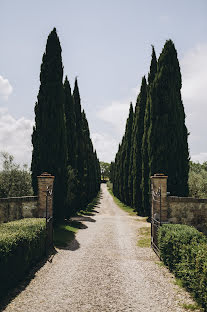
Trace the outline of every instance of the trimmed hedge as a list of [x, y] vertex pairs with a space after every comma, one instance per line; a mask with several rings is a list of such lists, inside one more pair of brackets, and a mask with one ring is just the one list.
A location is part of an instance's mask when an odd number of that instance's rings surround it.
[[177, 277], [182, 281], [183, 286], [187, 288], [193, 295], [196, 301], [207, 311], [207, 239], [204, 234], [200, 232], [194, 228], [186, 225], [175, 225], [172, 224], [168, 225], [164, 225], [160, 227], [158, 236], [158, 240], [160, 251], [161, 258], [163, 261], [175, 275]]
[[15, 286], [17, 282], [24, 278], [29, 269], [42, 258], [45, 253], [45, 246], [46, 232], [45, 219], [35, 218], [30, 219], [23, 219], [6, 223], [0, 224], [0, 297], [4, 295], [10, 288]]

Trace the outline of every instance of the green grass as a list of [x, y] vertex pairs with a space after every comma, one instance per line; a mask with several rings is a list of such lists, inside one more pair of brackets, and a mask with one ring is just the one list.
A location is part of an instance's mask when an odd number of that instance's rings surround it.
[[151, 245], [151, 228], [149, 227], [143, 227], [139, 229], [139, 236], [138, 240], [137, 245], [142, 248], [150, 247]]
[[195, 303], [196, 304], [185, 304], [185, 303], [181, 305], [182, 307], [188, 311], [204, 311], [199, 305]]
[[130, 215], [135, 216], [137, 216], [137, 212], [135, 211], [134, 210], [132, 207], [128, 206], [123, 203], [116, 197], [114, 195], [111, 188], [111, 183], [109, 182], [107, 182], [107, 187], [109, 192], [113, 198], [114, 201], [119, 207]]

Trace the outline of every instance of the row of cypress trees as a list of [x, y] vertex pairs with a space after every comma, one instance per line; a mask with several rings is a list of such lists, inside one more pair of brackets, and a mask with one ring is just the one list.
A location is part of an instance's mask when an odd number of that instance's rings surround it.
[[100, 186], [100, 168], [98, 159], [91, 140], [88, 124], [85, 113], [82, 109], [77, 79], [76, 78], [73, 94], [71, 90], [67, 75], [63, 84], [63, 68], [60, 42], [55, 27], [48, 37], [45, 52], [43, 55], [40, 76], [40, 86], [35, 109], [35, 125], [33, 129], [32, 140], [33, 148], [31, 169], [32, 171], [32, 183], [35, 195], [37, 192], [37, 176], [44, 172], [47, 172], [55, 176], [54, 187], [54, 217], [56, 221], [62, 220], [66, 217], [70, 217], [73, 213], [85, 207], [96, 195]]
[[130, 103], [129, 116], [126, 123], [125, 133], [115, 158], [115, 162], [111, 162], [111, 178], [113, 185], [113, 191], [115, 195], [126, 204], [132, 206], [141, 215], [146, 216], [150, 216], [150, 176], [156, 173], [163, 173], [168, 175], [168, 190], [172, 195], [183, 196], [188, 196], [188, 190], [189, 155], [188, 144], [188, 134], [185, 122], [185, 116], [184, 109], [181, 97], [181, 85], [182, 87], [180, 68], [174, 43], [170, 40], [167, 40], [158, 60], [153, 46], [150, 69], [147, 82], [145, 77], [142, 78], [141, 88], [136, 102], [135, 111]]

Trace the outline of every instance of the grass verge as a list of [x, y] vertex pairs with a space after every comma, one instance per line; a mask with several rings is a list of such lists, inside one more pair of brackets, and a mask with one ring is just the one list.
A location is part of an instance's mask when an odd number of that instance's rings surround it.
[[[65, 222], [61, 224], [55, 226], [54, 231], [54, 243], [55, 247], [59, 247], [59, 248], [63, 247], [67, 247], [70, 242], [75, 238], [75, 234], [77, 233], [79, 229], [81, 229], [85, 228], [81, 222], [77, 220], [65, 220]], [[92, 202], [88, 204], [85, 210], [81, 210], [81, 211], [77, 213], [77, 216], [84, 216], [82, 215], [90, 216], [94, 215], [95, 211], [96, 213], [95, 208], [98, 204], [100, 199], [100, 191], [97, 196], [94, 198]]]
[[121, 202], [118, 198], [114, 196], [112, 189], [112, 184], [109, 182], [107, 182], [107, 187], [109, 192], [113, 198], [114, 201], [119, 207], [130, 215], [135, 216], [137, 216], [137, 212], [135, 211], [134, 210], [132, 207], [128, 206]]
[[139, 229], [139, 236], [138, 240], [137, 245], [142, 248], [150, 247], [151, 245], [151, 228], [149, 227], [143, 227]]

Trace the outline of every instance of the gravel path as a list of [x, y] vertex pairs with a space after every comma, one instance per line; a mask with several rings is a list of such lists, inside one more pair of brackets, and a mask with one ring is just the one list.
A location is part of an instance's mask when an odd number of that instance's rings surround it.
[[52, 262], [47, 262], [36, 274], [28, 285], [7, 307], [4, 311], [9, 312], [49, 312], [76, 312], [80, 311], [87, 312], [106, 312], [139, 311], [146, 312], [187, 311], [182, 307], [183, 303], [193, 303], [188, 294], [173, 283], [174, 279], [167, 269], [158, 265], [158, 259], [150, 248], [141, 248], [137, 246], [138, 228], [150, 225], [127, 214], [116, 205], [107, 190], [106, 185], [101, 186], [102, 191], [100, 203], [96, 208], [97, 212], [94, 216], [87, 217], [84, 223], [86, 229], [79, 230], [74, 240], [67, 249], [59, 249]]

